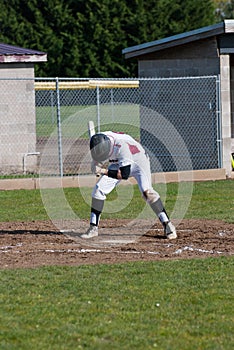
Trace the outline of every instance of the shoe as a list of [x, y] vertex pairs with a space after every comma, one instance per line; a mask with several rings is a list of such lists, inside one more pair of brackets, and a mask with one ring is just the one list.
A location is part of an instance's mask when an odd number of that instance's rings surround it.
[[165, 224], [164, 233], [165, 231], [166, 238], [171, 239], [176, 239], [177, 237], [176, 229], [175, 228], [173, 224], [169, 221], [169, 222]]
[[98, 236], [98, 227], [93, 225], [90, 225], [90, 226], [86, 233], [80, 235], [81, 238], [87, 239], [92, 238]]

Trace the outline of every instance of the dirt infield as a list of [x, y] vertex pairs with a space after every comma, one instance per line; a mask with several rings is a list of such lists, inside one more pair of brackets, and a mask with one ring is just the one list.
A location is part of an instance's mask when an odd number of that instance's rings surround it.
[[[184, 220], [177, 226], [178, 239], [170, 241], [164, 238], [161, 226], [157, 223], [143, 235], [139, 233], [144, 229], [144, 222], [136, 222], [132, 225], [126, 220], [119, 220], [113, 221], [107, 220], [103, 220], [100, 229], [100, 236], [89, 241], [75, 237], [75, 233], [62, 233], [50, 222], [30, 222], [0, 223], [0, 268], [29, 268], [41, 266], [56, 265], [75, 265], [105, 263], [120, 263], [132, 261], [140, 261], [178, 259], [196, 258], [225, 256], [230, 256], [234, 254], [234, 224], [229, 224], [219, 221], [197, 220]], [[83, 221], [79, 224], [82, 231], [88, 227], [88, 222]]]

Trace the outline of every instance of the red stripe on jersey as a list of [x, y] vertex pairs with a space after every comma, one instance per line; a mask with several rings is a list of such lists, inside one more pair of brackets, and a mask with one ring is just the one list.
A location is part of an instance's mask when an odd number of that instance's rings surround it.
[[140, 151], [137, 146], [129, 144], [128, 145], [129, 149], [131, 153], [131, 154], [135, 155], [133, 154], [140, 153]]

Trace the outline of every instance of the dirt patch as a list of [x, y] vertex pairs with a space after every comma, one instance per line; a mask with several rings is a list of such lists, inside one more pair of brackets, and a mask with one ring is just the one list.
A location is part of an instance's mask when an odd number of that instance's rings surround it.
[[[49, 221], [43, 222], [30, 222], [0, 223], [0, 268], [27, 268], [52, 265], [73, 265], [107, 263], [120, 263], [132, 261], [140, 261], [174, 259], [182, 259], [213, 256], [230, 256], [234, 254], [234, 224], [230, 224], [220, 221], [196, 220], [184, 220], [177, 226], [178, 239], [170, 241], [164, 238], [162, 229], [159, 223], [154, 224], [151, 228], [146, 231], [146, 227], [144, 222], [138, 221], [132, 223], [126, 220], [103, 220], [100, 229], [98, 237], [88, 241], [75, 236], [74, 231], [62, 233]], [[79, 223], [81, 231], [88, 228], [88, 221], [83, 221]]]

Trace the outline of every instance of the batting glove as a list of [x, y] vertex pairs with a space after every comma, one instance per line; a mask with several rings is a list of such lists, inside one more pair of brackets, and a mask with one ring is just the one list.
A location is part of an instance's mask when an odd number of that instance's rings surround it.
[[107, 175], [107, 169], [99, 167], [98, 165], [96, 168], [96, 173], [95, 173], [97, 177], [101, 176], [102, 175]]
[[107, 173], [106, 169], [103, 165], [103, 164], [97, 162], [93, 160], [92, 159], [91, 166], [91, 172], [97, 176], [98, 177]]

